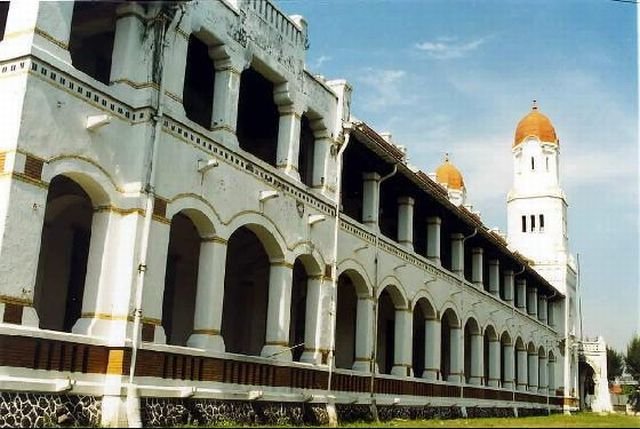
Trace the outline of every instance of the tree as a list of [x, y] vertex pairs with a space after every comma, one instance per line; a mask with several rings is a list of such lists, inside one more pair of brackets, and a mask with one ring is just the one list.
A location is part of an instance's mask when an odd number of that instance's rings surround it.
[[627, 352], [625, 358], [625, 362], [627, 370], [632, 376], [636, 380], [640, 381], [640, 335], [636, 335], [630, 342], [627, 347]]
[[607, 346], [606, 350], [607, 356], [607, 371], [608, 378], [611, 382], [617, 377], [622, 376], [623, 366], [623, 355], [615, 350]]

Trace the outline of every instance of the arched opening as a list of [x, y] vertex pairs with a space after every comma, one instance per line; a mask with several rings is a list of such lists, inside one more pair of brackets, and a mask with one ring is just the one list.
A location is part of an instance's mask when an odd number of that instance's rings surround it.
[[335, 364], [337, 368], [351, 369], [355, 361], [356, 343], [356, 330], [358, 303], [358, 298], [355, 285], [351, 276], [347, 273], [343, 273], [338, 277], [337, 298], [336, 325], [335, 330]]
[[580, 410], [587, 411], [591, 409], [595, 393], [595, 386], [594, 377], [595, 373], [591, 365], [584, 361], [580, 361], [578, 365], [579, 401]]
[[516, 389], [522, 391], [526, 390], [527, 386], [528, 377], [527, 372], [527, 350], [521, 338], [519, 336], [516, 340], [514, 348], [515, 348], [515, 357], [514, 361], [515, 371], [516, 385]]
[[301, 130], [299, 146], [298, 169], [301, 182], [308, 186], [312, 186], [313, 182], [313, 176], [315, 144], [315, 138], [313, 129], [311, 128], [310, 121], [306, 114], [301, 117]]
[[528, 363], [528, 390], [533, 392], [537, 391], [538, 385], [538, 352], [533, 342], [530, 342], [527, 347]]
[[500, 338], [501, 351], [500, 368], [500, 376], [501, 386], [506, 389], [513, 389], [514, 384], [514, 358], [512, 341], [507, 331], [504, 331]]
[[547, 356], [544, 349], [541, 345], [538, 350], [538, 368], [537, 366], [538, 374], [538, 391], [546, 394], [548, 386], [547, 381], [548, 370], [547, 367]]
[[500, 369], [501, 351], [499, 339], [493, 326], [490, 325], [485, 328], [483, 339], [483, 347], [484, 355], [483, 364], [484, 362], [483, 372], [484, 384], [493, 387], [499, 387]]
[[249, 228], [245, 226], [237, 229], [230, 237], [227, 246], [227, 256], [226, 260], [222, 326], [222, 334], [227, 352], [251, 355], [259, 355], [265, 342], [267, 312], [269, 291], [270, 265], [269, 257], [262, 243], [256, 234]]
[[550, 395], [556, 395], [555, 374], [555, 370], [556, 360], [554, 355], [552, 351], [549, 351], [548, 356], [547, 368], [548, 372], [548, 387]]
[[167, 339], [167, 344], [179, 345], [184, 346], [193, 330], [200, 250], [201, 238], [192, 220], [183, 213], [178, 213], [172, 218], [170, 230], [169, 246], [167, 255], [162, 312], [162, 323]]
[[386, 374], [390, 374], [393, 367], [395, 354], [395, 326], [396, 320], [395, 307], [391, 296], [389, 292], [389, 288], [385, 288], [378, 299], [378, 308], [377, 347], [376, 360], [380, 372]]
[[292, 352], [292, 359], [299, 362], [305, 347], [305, 336], [306, 314], [308, 283], [309, 277], [302, 261], [298, 257], [294, 264], [291, 297], [290, 324], [289, 342]]
[[215, 79], [215, 69], [213, 61], [209, 55], [209, 46], [193, 34], [189, 36], [183, 91], [183, 104], [187, 117], [205, 128], [210, 129], [212, 125], [212, 115]]
[[73, 66], [79, 70], [99, 81], [108, 85], [110, 81], [113, 48], [115, 36], [116, 10], [120, 3], [115, 2], [86, 2], [76, 1], [74, 5], [69, 42], [69, 49]]
[[441, 349], [440, 370], [441, 380], [448, 381], [456, 381], [459, 376], [458, 360], [459, 346], [459, 339], [454, 335], [454, 331], [460, 331], [458, 318], [453, 310], [447, 309], [443, 314], [441, 320]]
[[476, 320], [472, 318], [469, 318], [464, 327], [464, 374], [466, 383], [473, 384], [480, 384], [482, 367], [479, 366], [482, 352], [482, 338], [479, 326]]
[[237, 137], [241, 148], [273, 166], [276, 165], [279, 122], [279, 112], [274, 100], [274, 84], [253, 68], [248, 68], [241, 73], [237, 123]]
[[69, 332], [81, 315], [93, 215], [93, 205], [89, 196], [80, 185], [70, 178], [61, 175], [53, 178], [49, 186], [43, 226], [34, 297], [34, 305], [40, 321], [40, 328]]
[[7, 21], [10, 2], [8, 1], [0, 1], [0, 41], [3, 40], [5, 31], [6, 23]]
[[415, 377], [422, 377], [425, 370], [427, 354], [433, 352], [431, 344], [427, 344], [427, 330], [432, 329], [431, 325], [427, 328], [427, 323], [436, 319], [436, 313], [432, 306], [426, 298], [420, 298], [415, 305], [413, 313], [413, 336], [412, 359], [412, 366]]

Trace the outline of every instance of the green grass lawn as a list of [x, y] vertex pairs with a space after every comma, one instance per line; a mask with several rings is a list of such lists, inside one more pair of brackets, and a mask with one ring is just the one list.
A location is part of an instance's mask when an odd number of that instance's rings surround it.
[[359, 423], [347, 424], [341, 427], [404, 427], [427, 428], [474, 428], [511, 427], [544, 428], [550, 427], [567, 428], [589, 427], [598, 428], [640, 428], [640, 416], [636, 417], [619, 414], [602, 415], [591, 413], [577, 413], [572, 415], [555, 414], [550, 416], [514, 418], [484, 418], [437, 420], [394, 420], [375, 424], [369, 423]]

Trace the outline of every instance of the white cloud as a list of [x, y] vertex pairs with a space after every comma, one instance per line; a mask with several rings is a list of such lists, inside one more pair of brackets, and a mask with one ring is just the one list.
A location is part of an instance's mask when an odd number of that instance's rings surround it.
[[324, 55], [320, 55], [312, 64], [311, 68], [312, 70], [317, 69], [319, 69], [324, 64], [332, 60], [331, 56]]
[[446, 37], [440, 37], [433, 41], [427, 41], [415, 44], [415, 47], [419, 50], [425, 52], [432, 58], [441, 60], [446, 59], [462, 58], [478, 48], [486, 42], [487, 38], [485, 37], [466, 42], [459, 42], [456, 38]]
[[415, 102], [417, 98], [415, 94], [405, 90], [405, 84], [409, 78], [406, 71], [398, 69], [376, 69], [369, 67], [362, 70], [357, 80], [364, 86], [367, 92], [364, 95], [365, 102], [363, 107], [368, 110], [373, 110], [375, 111], [392, 106], [404, 106], [409, 105]]

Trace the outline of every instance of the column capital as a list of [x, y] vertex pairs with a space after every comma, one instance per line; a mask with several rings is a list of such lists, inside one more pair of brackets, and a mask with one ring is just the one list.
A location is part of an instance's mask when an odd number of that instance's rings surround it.
[[492, 259], [488, 261], [489, 265], [495, 266], [499, 266], [500, 265], [500, 261], [497, 259]]
[[402, 197], [398, 197], [397, 202], [400, 205], [408, 205], [412, 206], [415, 204], [415, 200], [413, 197], [405, 196], [400, 196]]
[[472, 250], [472, 254], [478, 254], [482, 255], [484, 253], [484, 249], [481, 247], [474, 247]]
[[464, 236], [462, 233], [456, 232], [451, 234], [451, 239], [454, 240], [463, 240]]
[[376, 172], [364, 172], [362, 175], [363, 180], [366, 181], [379, 181], [381, 178], [380, 174]]
[[438, 216], [429, 216], [431, 217], [427, 217], [427, 224], [434, 225], [441, 225], [442, 221], [440, 217]]

